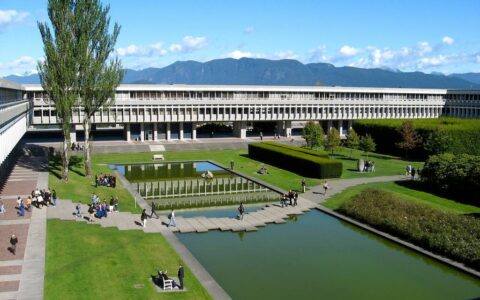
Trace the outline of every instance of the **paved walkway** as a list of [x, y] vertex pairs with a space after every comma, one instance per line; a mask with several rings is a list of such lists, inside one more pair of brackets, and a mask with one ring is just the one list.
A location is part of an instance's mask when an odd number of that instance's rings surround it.
[[346, 179], [342, 179], [328, 180], [329, 188], [325, 197], [324, 192], [323, 185], [318, 185], [311, 188], [305, 193], [301, 196], [315, 203], [320, 204], [324, 202], [329, 198], [337, 194], [350, 187], [362, 184], [379, 182], [383, 182], [400, 181], [410, 179], [403, 175], [396, 175], [392, 176], [383, 176], [363, 178]]
[[[0, 299], [42, 299], [44, 287], [44, 272], [46, 225], [46, 209], [38, 209], [34, 208], [23, 217], [19, 217], [15, 208], [17, 196], [25, 197], [37, 187], [41, 189], [48, 187], [48, 174], [45, 170], [46, 162], [45, 157], [23, 156], [18, 160], [6, 182], [1, 186], [0, 197], [6, 207], [7, 213], [0, 215]], [[8, 250], [10, 235], [15, 234], [19, 241], [15, 256]]]

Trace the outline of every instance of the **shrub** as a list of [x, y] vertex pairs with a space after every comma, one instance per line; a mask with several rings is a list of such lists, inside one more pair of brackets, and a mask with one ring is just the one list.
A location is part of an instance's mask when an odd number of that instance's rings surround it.
[[325, 151], [313, 150], [302, 148], [295, 146], [275, 142], [271, 142], [267, 141], [268, 142], [262, 142], [265, 144], [292, 150], [311, 155], [325, 158], [329, 158], [329, 155]]
[[289, 146], [291, 148], [284, 147], [280, 144], [264, 143], [252, 143], [248, 145], [249, 157], [261, 161], [289, 170], [293, 171], [303, 176], [319, 178], [333, 178], [340, 177], [342, 173], [342, 163], [339, 161], [307, 153], [302, 148]]
[[[451, 142], [448, 150], [455, 154], [461, 154], [465, 153], [469, 154], [480, 155], [480, 119], [464, 119], [443, 117], [438, 119], [415, 119], [411, 121], [416, 132], [421, 140], [427, 141], [429, 136], [436, 130], [441, 130], [447, 140]], [[396, 143], [402, 140], [401, 136], [398, 130], [404, 121], [402, 120], [363, 120], [354, 122], [353, 126], [359, 135], [370, 134], [377, 143], [377, 150], [381, 153], [396, 155], [400, 156], [403, 155], [402, 150], [396, 147]], [[429, 154], [425, 147], [424, 143], [419, 143], [409, 154], [412, 158], [425, 159]]]
[[435, 155], [430, 156], [421, 172], [421, 178], [423, 182], [436, 191], [445, 192], [457, 195], [466, 195], [472, 197], [480, 194], [480, 156], [477, 156], [465, 154], [455, 155], [447, 153], [443, 154]]
[[480, 271], [480, 220], [473, 217], [443, 212], [429, 207], [404, 200], [389, 192], [372, 189], [367, 189], [345, 203], [339, 208], [339, 212], [370, 225], [375, 228], [393, 235], [433, 252], [463, 263], [475, 269]]

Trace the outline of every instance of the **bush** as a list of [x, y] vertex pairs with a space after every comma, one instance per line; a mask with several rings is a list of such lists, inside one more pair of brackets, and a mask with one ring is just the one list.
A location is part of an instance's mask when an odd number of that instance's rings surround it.
[[291, 146], [285, 147], [281, 144], [269, 143], [252, 143], [248, 145], [249, 158], [261, 161], [289, 170], [293, 171], [303, 176], [319, 178], [336, 178], [341, 176], [343, 167], [340, 161], [330, 159], [317, 155], [304, 152], [309, 150]]
[[[469, 154], [480, 155], [480, 120], [476, 119], [463, 119], [442, 117], [438, 119], [415, 119], [411, 121], [416, 132], [419, 136], [420, 141], [427, 141], [433, 132], [440, 130], [445, 137], [442, 137], [450, 142], [448, 151], [455, 154], [461, 154], [465, 153]], [[403, 140], [398, 130], [401, 126], [404, 120], [362, 120], [354, 122], [353, 126], [357, 133], [361, 135], [370, 134], [377, 143], [377, 149], [380, 153], [396, 155], [400, 156], [404, 154], [401, 150], [396, 147], [396, 142]], [[411, 157], [419, 159], [426, 159], [429, 153], [425, 148], [425, 143], [419, 143], [409, 154]]]
[[389, 192], [372, 189], [367, 189], [342, 205], [338, 211], [382, 231], [386, 232], [433, 252], [463, 263], [475, 269], [480, 271], [480, 220], [473, 217], [444, 212], [422, 205], [413, 203], [402, 199]]
[[480, 156], [469, 155], [467, 154], [456, 155], [445, 153], [446, 154], [433, 155], [427, 160], [421, 173], [421, 179], [429, 187], [437, 191], [457, 195], [464, 195], [472, 197], [476, 195], [480, 195]]

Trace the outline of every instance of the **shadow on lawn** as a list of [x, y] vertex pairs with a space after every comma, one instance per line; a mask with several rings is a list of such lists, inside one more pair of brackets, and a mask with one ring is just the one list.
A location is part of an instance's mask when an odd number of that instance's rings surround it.
[[400, 186], [419, 191], [431, 194], [439, 197], [443, 197], [460, 203], [471, 205], [478, 207], [480, 207], [479, 202], [480, 204], [480, 196], [476, 195], [466, 195], [449, 193], [445, 192], [441, 192], [430, 188], [420, 181], [415, 181], [409, 180], [411, 181], [396, 181], [395, 183]]
[[[60, 155], [53, 155], [55, 156], [50, 156], [49, 165], [49, 170], [56, 178], [61, 179], [62, 161], [62, 159]], [[83, 163], [83, 158], [79, 156], [71, 156], [70, 158], [69, 167], [69, 171], [73, 172], [82, 177], [86, 175], [81, 171], [79, 169], [83, 166], [82, 161]]]

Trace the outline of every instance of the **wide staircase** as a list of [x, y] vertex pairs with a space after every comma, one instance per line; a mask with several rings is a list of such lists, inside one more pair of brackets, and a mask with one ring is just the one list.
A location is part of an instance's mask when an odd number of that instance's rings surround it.
[[56, 219], [83, 222], [87, 222], [93, 224], [97, 224], [103, 227], [115, 227], [121, 230], [142, 230], [145, 232], [161, 232], [165, 230], [182, 233], [197, 232], [206, 232], [210, 230], [233, 231], [255, 231], [269, 223], [274, 223], [278, 224], [283, 223], [292, 215], [300, 215], [318, 206], [317, 204], [305, 199], [299, 198], [297, 206], [292, 206], [282, 207], [276, 204], [270, 204], [258, 209], [257, 211], [251, 212], [245, 214], [243, 220], [232, 218], [209, 218], [201, 216], [188, 218], [179, 216], [175, 217], [176, 223], [176, 227], [166, 227], [169, 221], [166, 215], [159, 214], [159, 218], [149, 218], [145, 227], [141, 227], [140, 215], [127, 212], [117, 212], [109, 213], [108, 217], [99, 219], [95, 218], [93, 222], [89, 222], [88, 206], [81, 203], [81, 209], [82, 217], [78, 217], [74, 214], [76, 203], [69, 200], [58, 200], [56, 207], [49, 207], [47, 217], [50, 219]]

